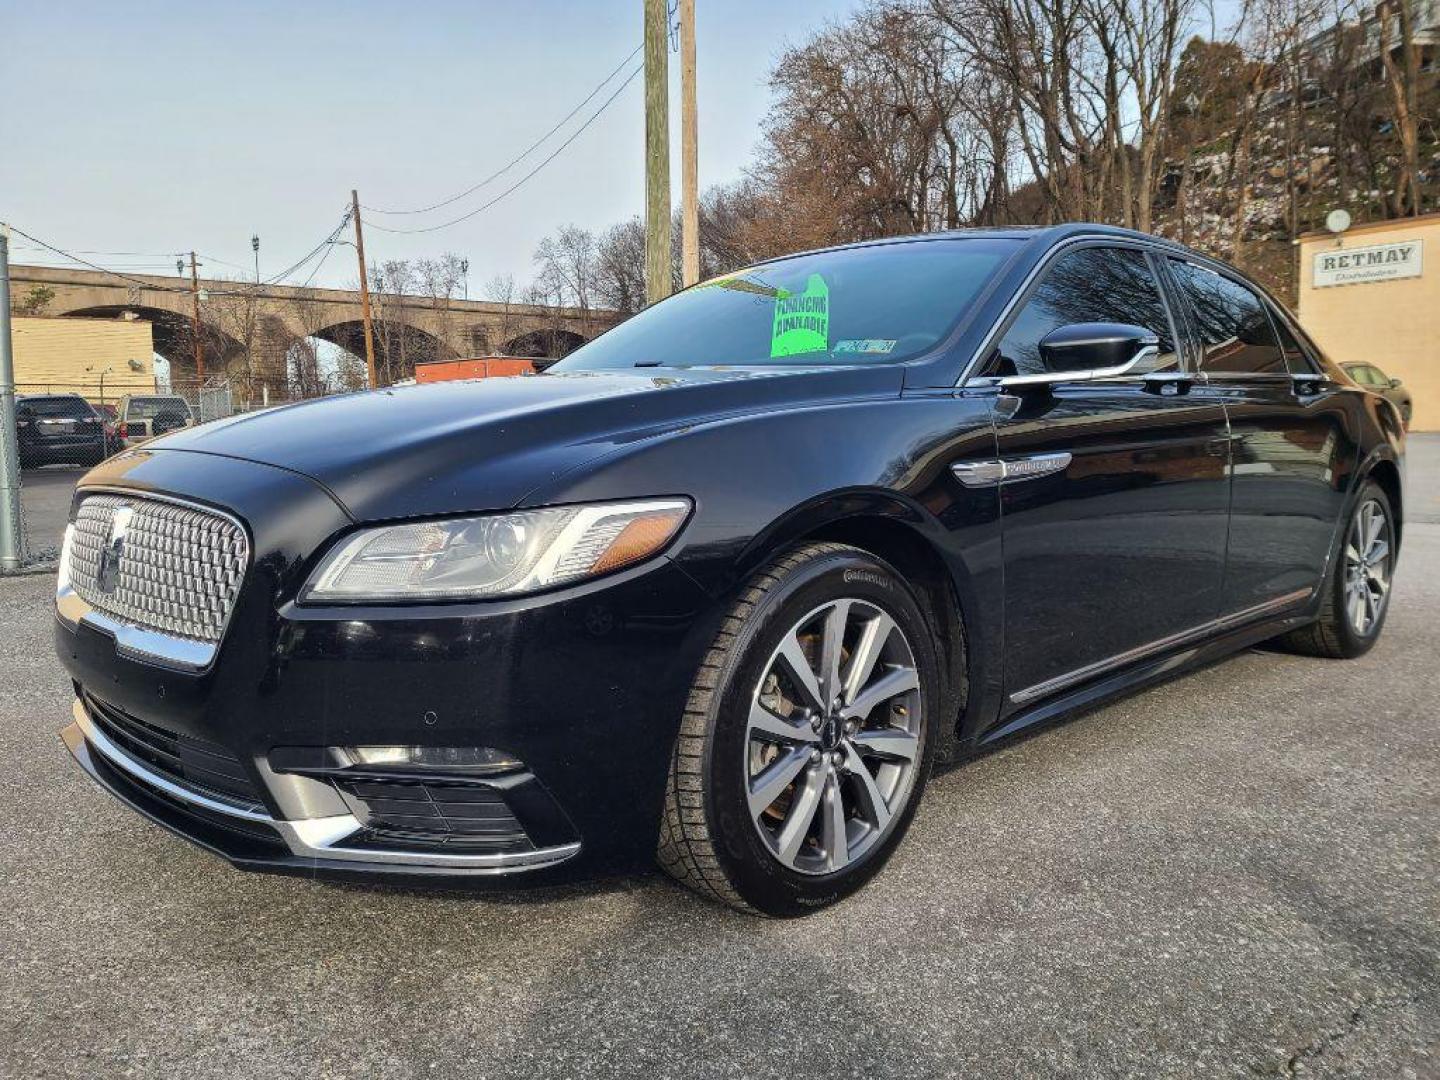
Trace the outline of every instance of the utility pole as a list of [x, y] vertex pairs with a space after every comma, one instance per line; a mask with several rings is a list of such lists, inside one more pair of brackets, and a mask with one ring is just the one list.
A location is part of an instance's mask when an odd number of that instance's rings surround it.
[[352, 189], [352, 205], [359, 270], [364, 338], [368, 385], [369, 389], [375, 389], [377, 385], [371, 310], [360, 209], [357, 190]]
[[648, 303], [654, 303], [668, 296], [671, 290], [671, 234], [668, 105], [668, 0], [644, 0], [645, 105], [646, 123], [646, 288]]
[[16, 421], [15, 386], [12, 349], [9, 265], [8, 260], [9, 228], [0, 224], [0, 572], [18, 570], [26, 560], [25, 539], [21, 519], [19, 460]]
[[198, 384], [203, 384], [204, 376], [204, 350], [201, 332], [199, 288], [198, 283], [198, 267], [195, 251], [190, 251], [189, 259], [192, 287], [192, 332]]
[[679, 0], [681, 65], [682, 75], [682, 284], [688, 287], [698, 282], [700, 274], [699, 237], [697, 114], [695, 12], [695, 0]]

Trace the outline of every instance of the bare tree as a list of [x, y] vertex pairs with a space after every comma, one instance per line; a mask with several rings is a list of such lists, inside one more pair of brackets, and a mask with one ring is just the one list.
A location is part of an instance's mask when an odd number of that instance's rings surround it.
[[596, 242], [593, 233], [572, 224], [563, 227], [553, 236], [546, 236], [538, 246], [533, 259], [539, 268], [538, 281], [543, 292], [554, 299], [557, 305], [576, 307], [586, 312], [591, 308], [596, 276]]
[[[1379, 33], [1379, 52], [1391, 93], [1394, 121], [1401, 143], [1401, 165], [1392, 195], [1392, 208], [1395, 216], [1419, 215], [1422, 205], [1417, 126], [1420, 59], [1415, 39], [1413, 11], [1410, 0], [1381, 0], [1375, 10]], [[1392, 25], [1399, 32], [1396, 47], [1392, 50], [1391, 41]], [[1395, 51], [1400, 54], [1397, 62]]]
[[503, 349], [506, 343], [514, 337], [518, 330], [518, 323], [515, 311], [518, 293], [513, 275], [494, 275], [486, 282], [481, 291], [486, 300], [503, 305], [502, 319], [498, 335], [497, 349]]
[[[641, 310], [645, 303], [645, 233], [642, 219], [637, 214], [611, 227], [601, 234], [596, 244], [594, 262], [594, 288], [596, 303], [602, 307], [628, 314]], [[704, 208], [702, 204], [702, 271], [703, 267]]]

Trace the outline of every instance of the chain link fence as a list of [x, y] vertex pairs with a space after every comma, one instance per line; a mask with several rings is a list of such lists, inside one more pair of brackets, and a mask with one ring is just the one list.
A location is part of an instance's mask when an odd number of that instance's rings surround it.
[[153, 391], [96, 382], [16, 382], [16, 442], [19, 453], [21, 533], [31, 563], [53, 564], [66, 521], [74, 484], [85, 471], [109, 457], [172, 431], [244, 412], [330, 395], [341, 389], [317, 380], [313, 386], [300, 388], [284, 383], [273, 386], [257, 379], [157, 380]]

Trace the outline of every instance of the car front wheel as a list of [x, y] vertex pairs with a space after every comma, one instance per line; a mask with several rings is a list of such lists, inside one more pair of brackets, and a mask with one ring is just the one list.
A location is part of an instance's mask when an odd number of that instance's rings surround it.
[[750, 581], [722, 627], [692, 690], [672, 763], [659, 851], [661, 865], [686, 886], [742, 910], [775, 916], [801, 915], [842, 899], [875, 875], [904, 836], [922, 793], [933, 755], [933, 703], [938, 700], [934, 636], [908, 585], [891, 567], [865, 552], [837, 544], [814, 544], [789, 552]]

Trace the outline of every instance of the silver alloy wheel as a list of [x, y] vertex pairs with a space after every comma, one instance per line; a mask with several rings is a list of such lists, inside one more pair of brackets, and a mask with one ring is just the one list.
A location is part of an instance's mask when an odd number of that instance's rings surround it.
[[1368, 636], [1378, 623], [1388, 599], [1390, 585], [1392, 536], [1387, 514], [1379, 501], [1370, 498], [1358, 508], [1348, 532], [1345, 550], [1345, 607], [1352, 629], [1362, 637]]
[[753, 822], [773, 854], [786, 867], [807, 874], [833, 873], [864, 856], [885, 834], [901, 812], [913, 788], [919, 758], [922, 724], [919, 674], [911, 646], [893, 618], [872, 603], [857, 599], [838, 599], [815, 609], [790, 628], [768, 661], [751, 698], [745, 745], [748, 805]]

